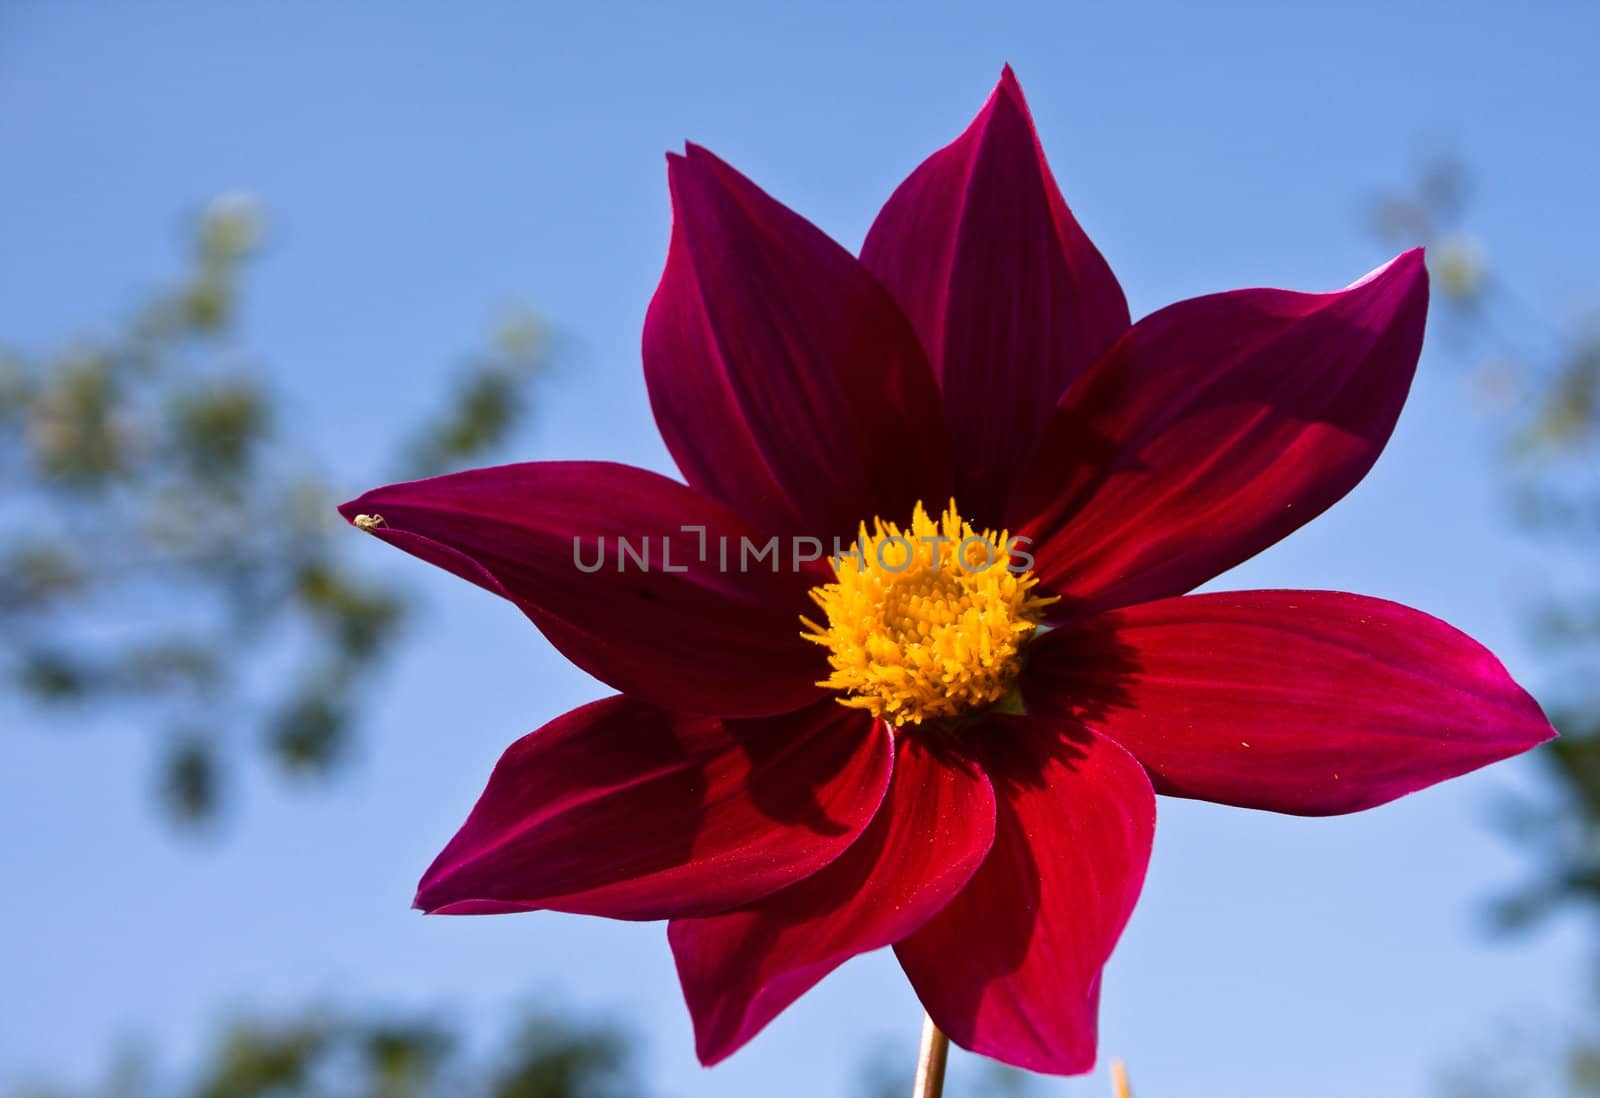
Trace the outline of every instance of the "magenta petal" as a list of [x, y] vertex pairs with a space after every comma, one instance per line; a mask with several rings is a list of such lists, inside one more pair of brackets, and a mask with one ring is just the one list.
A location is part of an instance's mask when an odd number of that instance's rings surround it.
[[999, 795], [995, 841], [990, 854], [963, 891], [923, 928], [896, 946], [900, 961], [930, 1016], [958, 1045], [1012, 1065], [1041, 1073], [1072, 1074], [1090, 1071], [1095, 1061], [1100, 973], [1134, 907], [1144, 879], [1154, 833], [1155, 803], [1149, 780], [1137, 761], [1110, 739], [1068, 723], [1028, 718], [997, 718], [981, 732], [987, 749], [984, 764]]
[[944, 500], [950, 494], [944, 430], [937, 388], [916, 336], [885, 290], [847, 251], [705, 150], [690, 145], [687, 156], [669, 156], [674, 222], [666, 268], [647, 315], [643, 348], [647, 383], [662, 436], [689, 483], [775, 531], [826, 539], [853, 539], [859, 523], [876, 515], [908, 518], [917, 500]]
[[1068, 208], [1046, 163], [1023, 95], [1008, 67], [983, 110], [961, 136], [920, 165], [894, 193], [873, 224], [862, 250], [862, 262], [888, 286], [917, 329], [932, 360], [946, 401], [961, 508], [981, 523], [998, 525], [1009, 485], [1062, 393], [1130, 324], [1121, 287]]
[[[508, 465], [382, 487], [340, 507], [352, 522], [360, 514], [382, 516], [371, 533], [509, 599], [521, 608], [570, 660], [613, 687], [680, 711], [728, 716], [773, 713], [799, 708], [821, 696], [815, 682], [824, 672], [816, 646], [801, 640], [798, 616], [811, 606], [806, 593], [819, 576], [796, 573], [783, 551], [748, 569], [740, 566], [741, 537], [760, 547], [766, 541], [719, 504], [665, 477], [628, 466], [594, 462], [552, 462]], [[729, 546], [729, 566], [722, 566], [722, 545]]]
[[1148, 768], [1158, 792], [1299, 815], [1326, 815], [1365, 809], [1529, 749], [1555, 735], [1537, 703], [1514, 683], [1492, 654], [1456, 629], [1428, 615], [1384, 600], [1324, 591], [1247, 591], [1180, 597], [1128, 608], [1048, 633], [1035, 644], [1023, 692], [1031, 712], [1071, 713], [1120, 742]]
[[694, 1020], [698, 1057], [709, 1066], [733, 1053], [819, 980], [854, 955], [895, 943], [920, 927], [964, 886], [988, 851], [994, 835], [995, 796], [988, 780], [972, 767], [934, 757], [914, 739], [901, 737], [888, 793], [873, 823], [843, 855], [816, 874], [753, 905], [710, 918], [675, 920], [668, 930], [686, 1000]]
[[845, 851], [873, 818], [889, 781], [893, 750], [889, 733], [863, 715], [828, 702], [783, 717], [726, 721], [678, 716], [622, 695], [576, 709], [516, 742], [503, 756], [465, 824], [423, 876], [415, 904], [432, 913], [469, 914], [545, 909], [641, 920], [709, 914], [758, 899], [819, 870]]
[[1365, 476], [1390, 436], [1410, 386], [1422, 342], [1429, 287], [1421, 253], [1415, 249], [1343, 291], [1318, 295], [1256, 288], [1183, 301], [1142, 320], [1068, 392], [1020, 478], [1006, 517], [1011, 530], [1032, 539], [1038, 576], [1053, 593], [1064, 596], [1063, 612], [1081, 614], [1183, 593], [1270, 546], [1332, 505]]

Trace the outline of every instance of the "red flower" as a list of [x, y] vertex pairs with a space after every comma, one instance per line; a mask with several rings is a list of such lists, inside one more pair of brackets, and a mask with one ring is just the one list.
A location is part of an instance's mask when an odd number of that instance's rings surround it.
[[[1121, 288], [1060, 197], [1009, 69], [974, 124], [910, 175], [881, 212], [858, 259], [702, 148], [668, 157], [674, 224], [665, 272], [645, 322], [644, 368], [659, 427], [689, 485], [620, 464], [533, 462], [379, 488], [342, 508], [363, 529], [514, 601], [573, 662], [622, 692], [569, 713], [511, 746], [464, 826], [424, 875], [416, 903], [430, 913], [562, 911], [671, 922], [669, 933], [704, 1062], [722, 1060], [847, 957], [891, 944], [932, 1019], [960, 1045], [1024, 1068], [1070, 1074], [1093, 1065], [1100, 974], [1141, 890], [1159, 793], [1303, 815], [1355, 812], [1525, 750], [1554, 734], [1537, 705], [1481, 646], [1433, 617], [1381, 600], [1323, 591], [1184, 593], [1269, 546], [1338, 501], [1371, 467], [1398, 417], [1421, 349], [1428, 283], [1420, 251], [1410, 251], [1342, 291], [1317, 295], [1259, 288], [1182, 301], [1131, 325]], [[1006, 568], [969, 568], [997, 543]], [[860, 555], [822, 556], [861, 534]]]

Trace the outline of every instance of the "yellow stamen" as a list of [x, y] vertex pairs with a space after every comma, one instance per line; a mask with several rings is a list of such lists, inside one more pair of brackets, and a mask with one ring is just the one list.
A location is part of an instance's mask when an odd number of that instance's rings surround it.
[[908, 530], [876, 518], [872, 533], [863, 522], [854, 552], [834, 558], [835, 582], [814, 588], [810, 595], [824, 613], [826, 626], [802, 617], [805, 638], [827, 648], [833, 673], [819, 684], [839, 692], [840, 704], [864, 709], [897, 726], [957, 717], [999, 703], [1013, 693], [1024, 646], [1037, 629], [1045, 607], [1056, 600], [1031, 594], [1038, 580], [1013, 564], [1012, 541], [1006, 533], [975, 532], [951, 503], [936, 525], [919, 502]]
[[1111, 1066], [1113, 1098], [1132, 1098], [1132, 1093], [1126, 1069], [1122, 1061], [1114, 1060]]

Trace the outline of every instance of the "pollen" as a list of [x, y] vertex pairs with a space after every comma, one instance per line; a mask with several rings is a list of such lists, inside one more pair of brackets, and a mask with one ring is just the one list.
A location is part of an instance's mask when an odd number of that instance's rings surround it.
[[1033, 594], [1037, 579], [1022, 566], [1008, 533], [977, 532], [961, 518], [953, 501], [936, 522], [918, 503], [908, 528], [877, 518], [871, 530], [863, 523], [853, 549], [834, 556], [835, 581], [811, 589], [826, 624], [802, 617], [803, 637], [828, 649], [832, 674], [818, 684], [837, 692], [840, 704], [863, 709], [896, 726], [955, 719], [1011, 700], [1027, 643], [1037, 630], [1046, 607], [1056, 600]]

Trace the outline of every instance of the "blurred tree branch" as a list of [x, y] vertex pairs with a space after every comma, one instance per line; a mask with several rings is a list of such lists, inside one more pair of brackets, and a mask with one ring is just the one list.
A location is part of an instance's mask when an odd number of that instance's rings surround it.
[[[1380, 197], [1372, 212], [1377, 234], [1396, 244], [1426, 243], [1435, 292], [1434, 330], [1451, 354], [1470, 365], [1499, 418], [1514, 518], [1539, 547], [1546, 590], [1534, 595], [1526, 619], [1547, 660], [1540, 692], [1562, 737], [1534, 753], [1548, 780], [1546, 796], [1512, 799], [1500, 806], [1500, 825], [1534, 860], [1532, 879], [1493, 905], [1494, 921], [1502, 929], [1530, 928], [1558, 910], [1574, 909], [1600, 916], [1600, 552], [1600, 310], [1593, 299], [1553, 312], [1522, 293], [1491, 261], [1489, 250], [1466, 229], [1471, 189], [1467, 171], [1451, 156], [1427, 160], [1410, 188]], [[1465, 1095], [1600, 1094], [1600, 1038], [1580, 1024], [1578, 1031], [1505, 1034], [1490, 1054], [1459, 1065], [1447, 1087], [1450, 1093]]]
[[149, 1065], [136, 1057], [114, 1063], [104, 1084], [89, 1091], [36, 1090], [20, 1092], [15, 1098], [645, 1098], [649, 1093], [636, 1079], [627, 1035], [609, 1025], [565, 1021], [545, 1012], [526, 1015], [494, 1051], [474, 1053], [451, 1027], [430, 1017], [366, 1017], [314, 1010], [283, 1019], [239, 1021], [222, 1032], [193, 1078], [183, 1083], [158, 1080]]
[[1374, 227], [1392, 243], [1426, 242], [1435, 285], [1436, 317], [1451, 351], [1470, 364], [1500, 418], [1515, 518], [1541, 547], [1549, 589], [1536, 596], [1527, 619], [1548, 658], [1548, 675], [1542, 687], [1562, 737], [1535, 754], [1552, 780], [1552, 802], [1508, 804], [1502, 814], [1507, 831], [1533, 853], [1539, 866], [1535, 880], [1497, 907], [1502, 925], [1523, 926], [1566, 904], [1576, 903], [1600, 915], [1600, 553], [1600, 347], [1600, 307], [1591, 299], [1557, 315], [1530, 303], [1490, 262], [1487, 249], [1464, 228], [1471, 190], [1465, 169], [1450, 157], [1427, 161], [1411, 188], [1381, 198], [1374, 207]]
[[[252, 741], [286, 775], [325, 774], [346, 760], [360, 696], [390, 654], [413, 607], [406, 593], [358, 574], [346, 563], [326, 471], [308, 463], [281, 396], [236, 342], [245, 275], [262, 242], [265, 218], [254, 199], [237, 194], [213, 201], [195, 225], [185, 275], [152, 298], [120, 331], [43, 356], [0, 354], [0, 687], [66, 725], [90, 709], [159, 733], [164, 801], [178, 820], [207, 820], [219, 810], [230, 762]], [[512, 316], [491, 347], [463, 364], [434, 418], [415, 427], [395, 464], [400, 475], [426, 476], [476, 460], [505, 442], [530, 412], [536, 382], [549, 368], [544, 331], [531, 316]]]

